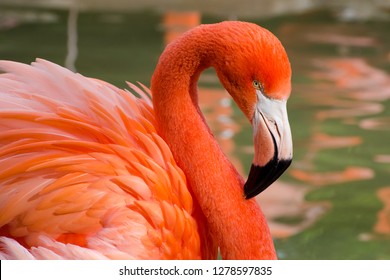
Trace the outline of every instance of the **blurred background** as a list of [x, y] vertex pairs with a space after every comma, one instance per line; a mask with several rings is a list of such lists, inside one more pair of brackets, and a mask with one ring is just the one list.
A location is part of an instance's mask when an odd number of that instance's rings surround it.
[[[390, 0], [242, 0], [238, 1], [224, 0], [142, 0], [0, 0], [0, 58], [30, 63], [37, 57], [48, 59], [85, 75], [103, 79], [122, 88], [126, 87], [125, 81], [139, 81], [148, 86], [157, 60], [165, 45], [185, 31], [201, 23], [211, 23], [226, 20], [242, 20], [254, 22], [272, 31], [283, 42], [291, 61], [293, 72], [293, 90], [288, 105], [294, 144], [294, 159], [292, 165], [281, 178], [257, 198], [268, 218], [278, 254], [281, 259], [390, 259], [390, 23]], [[201, 77], [199, 85], [201, 107], [215, 135], [226, 153], [243, 176], [247, 175], [253, 157], [252, 134], [249, 124], [221, 87], [213, 70], [207, 70]]]

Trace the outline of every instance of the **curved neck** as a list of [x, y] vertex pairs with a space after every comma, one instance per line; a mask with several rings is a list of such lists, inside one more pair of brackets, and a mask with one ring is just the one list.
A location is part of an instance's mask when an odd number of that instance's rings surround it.
[[[212, 42], [206, 41], [201, 27], [167, 47], [160, 59], [152, 79], [151, 89], [153, 94], [154, 109], [160, 132], [170, 147], [178, 164], [185, 172], [190, 188], [206, 219], [214, 243], [219, 245], [223, 259], [275, 259], [276, 255], [269, 229], [262, 212], [254, 199], [245, 200], [243, 193], [243, 180], [236, 170], [224, 155], [205, 122], [197, 103], [197, 81], [201, 72], [206, 68], [217, 63], [218, 57], [217, 50], [219, 44], [223, 45], [223, 39], [214, 38]], [[201, 236], [202, 245], [211, 243], [202, 239], [206, 236]]]

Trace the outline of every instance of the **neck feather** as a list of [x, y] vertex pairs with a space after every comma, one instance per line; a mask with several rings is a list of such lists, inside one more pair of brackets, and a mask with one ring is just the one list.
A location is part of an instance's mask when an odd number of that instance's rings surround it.
[[[245, 200], [243, 193], [243, 179], [224, 155], [205, 122], [202, 114], [197, 103], [197, 81], [201, 72], [212, 65], [217, 65], [218, 56], [216, 51], [219, 44], [223, 45], [223, 39], [214, 38], [211, 43], [207, 38], [207, 33], [201, 28], [197, 28], [193, 32], [167, 47], [160, 59], [152, 79], [153, 104], [160, 132], [168, 144], [177, 162], [185, 173], [192, 192], [207, 222], [198, 221], [198, 226], [209, 228], [213, 241], [205, 240], [206, 234], [201, 235], [202, 246], [209, 246], [213, 243], [219, 245], [223, 259], [272, 259], [276, 258], [274, 247], [267, 223], [261, 210], [254, 199]], [[203, 253], [208, 248], [202, 248]]]

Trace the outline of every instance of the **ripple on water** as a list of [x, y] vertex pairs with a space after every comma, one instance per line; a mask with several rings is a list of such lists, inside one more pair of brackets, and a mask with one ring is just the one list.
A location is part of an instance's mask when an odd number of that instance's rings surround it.
[[390, 130], [390, 117], [378, 117], [376, 118], [368, 118], [361, 121], [360, 120], [359, 126], [364, 129], [369, 130], [379, 130], [386, 131]]
[[272, 236], [276, 238], [286, 238], [299, 233], [311, 226], [330, 208], [330, 204], [326, 202], [307, 202], [305, 199], [306, 194], [312, 189], [306, 186], [288, 183], [278, 180], [269, 188], [256, 198], [261, 206], [269, 224]]
[[373, 178], [375, 174], [371, 168], [354, 166], [344, 168], [346, 169], [339, 171], [319, 172], [307, 171], [296, 169], [291, 170], [290, 173], [291, 176], [298, 180], [303, 181], [313, 186], [324, 186], [334, 184], [339, 184], [354, 181], [363, 180], [367, 180]]

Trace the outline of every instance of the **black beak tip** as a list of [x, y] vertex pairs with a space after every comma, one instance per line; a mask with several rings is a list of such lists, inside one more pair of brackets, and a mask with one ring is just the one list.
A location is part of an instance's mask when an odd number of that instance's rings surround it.
[[259, 194], [263, 191], [279, 178], [290, 165], [293, 159], [286, 159], [278, 160], [274, 158], [264, 166], [260, 166], [252, 164], [249, 174], [248, 179], [244, 186], [244, 194], [246, 199], [252, 198]]

